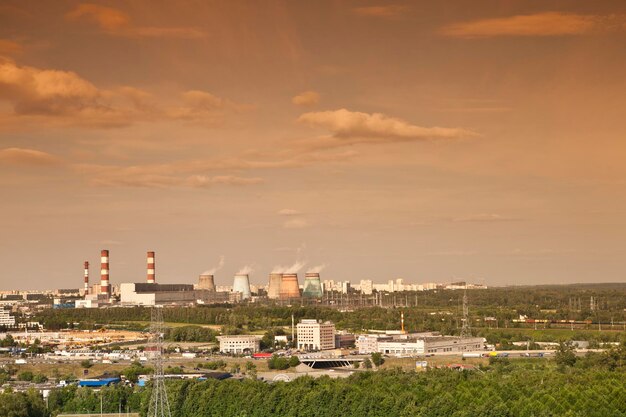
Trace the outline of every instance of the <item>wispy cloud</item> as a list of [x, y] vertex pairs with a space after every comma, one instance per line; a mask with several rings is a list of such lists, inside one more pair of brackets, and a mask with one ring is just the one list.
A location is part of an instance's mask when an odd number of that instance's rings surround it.
[[304, 218], [298, 217], [287, 220], [283, 223], [283, 227], [286, 229], [303, 229], [309, 227], [310, 225], [309, 221]]
[[156, 27], [138, 26], [134, 25], [129, 15], [119, 9], [88, 3], [78, 4], [78, 6], [66, 14], [66, 20], [75, 21], [86, 20], [97, 24], [101, 30], [109, 35], [114, 36], [137, 38], [171, 38], [190, 39], [201, 38], [206, 36], [205, 32], [197, 28], [187, 27]]
[[4, 39], [0, 39], [0, 56], [7, 55], [11, 56], [22, 52], [22, 45], [16, 42], [10, 40]]
[[395, 18], [401, 16], [409, 10], [409, 7], [402, 5], [379, 5], [377, 6], [369, 6], [357, 7], [353, 9], [354, 13], [359, 16], [371, 17], [384, 18]]
[[300, 211], [292, 209], [286, 208], [278, 211], [278, 214], [282, 216], [291, 216], [303, 214]]
[[440, 28], [440, 34], [450, 37], [465, 38], [485, 38], [503, 36], [568, 36], [611, 31], [622, 31], [626, 29], [626, 18], [621, 15], [590, 15], [556, 12], [545, 12], [533, 14], [509, 16], [505, 17], [484, 19], [450, 24]]
[[458, 217], [452, 219], [453, 222], [470, 223], [476, 223], [499, 222], [518, 221], [522, 219], [518, 218], [505, 216], [493, 213], [483, 213], [481, 214], [477, 214]]
[[292, 103], [299, 106], [312, 106], [318, 104], [320, 100], [320, 94], [314, 91], [306, 91], [297, 95], [292, 98]]
[[16, 166], [46, 167], [49, 166], [59, 165], [63, 162], [57, 157], [48, 153], [32, 149], [18, 148], [10, 148], [0, 149], [0, 165], [5, 164]]
[[446, 139], [457, 139], [475, 136], [477, 134], [469, 130], [458, 128], [424, 127], [412, 124], [398, 118], [391, 117], [380, 113], [368, 113], [352, 111], [345, 109], [340, 110], [304, 113], [298, 118], [298, 122], [313, 127], [325, 128], [330, 131], [333, 135], [301, 142], [314, 148], [329, 148], [361, 143], [381, 143], [435, 140]]

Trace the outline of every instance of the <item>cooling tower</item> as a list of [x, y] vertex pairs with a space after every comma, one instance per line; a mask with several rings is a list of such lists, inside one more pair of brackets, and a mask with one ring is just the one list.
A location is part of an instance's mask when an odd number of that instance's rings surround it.
[[280, 299], [300, 298], [300, 294], [297, 274], [293, 273], [286, 273], [282, 275], [282, 278], [280, 292]]
[[271, 299], [280, 299], [281, 287], [282, 277], [283, 277], [282, 273], [271, 273], [269, 277], [268, 298]]
[[322, 292], [322, 288], [319, 273], [306, 273], [305, 278], [302, 296], [310, 298], [322, 298], [323, 293]]
[[241, 299], [243, 300], [247, 299], [251, 297], [251, 293], [249, 281], [249, 278], [247, 274], [238, 274], [234, 276], [233, 288], [233, 292], [237, 292], [241, 293]]
[[110, 295], [109, 276], [109, 250], [101, 250], [101, 275], [100, 292], [103, 294]]
[[198, 289], [202, 289], [211, 291], [215, 291], [215, 289], [214, 276], [210, 274], [201, 274], [199, 277]]

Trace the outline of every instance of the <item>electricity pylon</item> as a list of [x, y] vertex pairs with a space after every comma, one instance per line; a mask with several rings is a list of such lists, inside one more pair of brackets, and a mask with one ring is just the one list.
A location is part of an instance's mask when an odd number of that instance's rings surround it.
[[460, 337], [464, 338], [465, 337], [471, 337], [471, 332], [469, 319], [468, 300], [466, 290], [464, 290], [463, 301], [463, 310], [462, 327], [460, 333]]
[[152, 356], [152, 361], [154, 368], [152, 387], [152, 392], [148, 410], [147, 417], [171, 417], [171, 413], [164, 379], [163, 366], [163, 346], [164, 328], [162, 306], [154, 306], [151, 313], [150, 338], [150, 345]]

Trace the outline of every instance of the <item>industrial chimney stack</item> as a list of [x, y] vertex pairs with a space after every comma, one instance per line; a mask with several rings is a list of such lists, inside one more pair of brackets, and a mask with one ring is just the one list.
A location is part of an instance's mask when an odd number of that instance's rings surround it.
[[100, 292], [109, 296], [111, 292], [109, 284], [109, 250], [101, 250], [101, 275]]
[[86, 261], [84, 263], [84, 287], [85, 293], [87, 293], [89, 288], [89, 263], [90, 262]]
[[151, 251], [147, 252], [147, 283], [151, 283], [151, 284], [155, 283], [155, 252]]

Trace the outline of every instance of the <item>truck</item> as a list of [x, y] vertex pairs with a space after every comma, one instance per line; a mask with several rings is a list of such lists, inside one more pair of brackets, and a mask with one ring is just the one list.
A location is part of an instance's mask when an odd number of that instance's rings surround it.
[[482, 356], [481, 353], [474, 353], [466, 352], [462, 354], [463, 359], [464, 358], [479, 358]]

